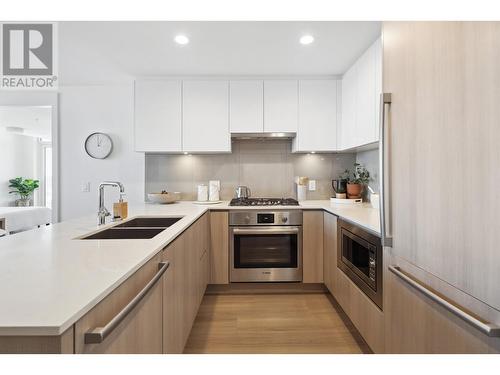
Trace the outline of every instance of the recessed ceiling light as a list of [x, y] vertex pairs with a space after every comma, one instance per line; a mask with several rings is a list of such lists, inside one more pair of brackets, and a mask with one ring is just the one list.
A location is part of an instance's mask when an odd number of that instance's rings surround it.
[[305, 35], [300, 38], [300, 43], [304, 45], [308, 45], [312, 43], [313, 43], [314, 39], [315, 38], [311, 35]]
[[174, 40], [177, 44], [184, 45], [189, 43], [189, 38], [187, 36], [183, 35], [178, 35], [176, 36], [175, 36]]

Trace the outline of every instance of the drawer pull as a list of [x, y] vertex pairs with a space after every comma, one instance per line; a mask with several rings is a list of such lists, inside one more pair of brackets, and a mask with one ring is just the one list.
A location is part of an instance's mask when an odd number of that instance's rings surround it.
[[414, 279], [401, 270], [401, 268], [396, 266], [389, 266], [389, 270], [408, 284], [421, 292], [426, 296], [469, 324], [490, 337], [500, 337], [500, 327], [494, 324], [485, 322], [470, 313], [465, 311], [459, 306], [448, 301], [439, 295], [429, 289], [422, 283]]
[[169, 266], [169, 262], [161, 262], [157, 273], [155, 275], [141, 291], [116, 315], [103, 327], [97, 327], [85, 333], [84, 338], [85, 344], [93, 344], [102, 343], [125, 318], [141, 301], [163, 275]]

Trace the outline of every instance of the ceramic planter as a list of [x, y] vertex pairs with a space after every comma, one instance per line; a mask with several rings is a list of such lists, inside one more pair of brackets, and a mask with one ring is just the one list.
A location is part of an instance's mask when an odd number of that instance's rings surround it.
[[26, 198], [24, 199], [18, 199], [15, 201], [15, 205], [18, 207], [28, 207], [33, 205], [33, 202], [31, 198]]
[[348, 183], [347, 186], [347, 197], [350, 199], [356, 199], [361, 198], [364, 186], [362, 184], [358, 184]]

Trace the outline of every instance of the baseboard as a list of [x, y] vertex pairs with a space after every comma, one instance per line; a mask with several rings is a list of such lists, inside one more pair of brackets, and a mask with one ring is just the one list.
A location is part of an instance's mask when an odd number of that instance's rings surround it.
[[212, 284], [208, 285], [205, 294], [282, 294], [315, 293], [325, 293], [329, 291], [323, 283], [267, 283], [242, 283], [220, 284]]

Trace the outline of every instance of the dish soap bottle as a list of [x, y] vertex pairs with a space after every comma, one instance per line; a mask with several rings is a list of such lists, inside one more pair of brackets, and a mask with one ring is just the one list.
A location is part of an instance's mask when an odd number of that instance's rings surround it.
[[119, 202], [113, 204], [113, 215], [114, 219], [120, 219], [122, 220], [128, 217], [128, 203], [123, 200], [123, 195], [126, 195], [124, 194], [120, 194]]

